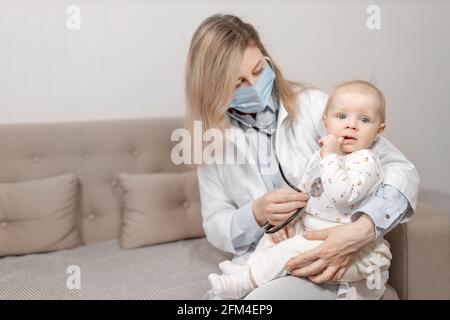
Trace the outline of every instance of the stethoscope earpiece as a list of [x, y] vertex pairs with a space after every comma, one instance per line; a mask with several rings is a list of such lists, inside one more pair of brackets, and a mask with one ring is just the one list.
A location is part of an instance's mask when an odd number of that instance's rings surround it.
[[271, 60], [268, 56], [264, 56], [265, 59], [273, 71], [275, 71], [274, 68], [273, 64]]

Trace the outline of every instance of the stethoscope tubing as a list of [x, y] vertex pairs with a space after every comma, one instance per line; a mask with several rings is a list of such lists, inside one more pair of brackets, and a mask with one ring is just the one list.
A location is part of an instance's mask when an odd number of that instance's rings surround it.
[[[259, 132], [266, 134], [272, 141], [273, 150], [276, 162], [277, 160], [279, 170], [282, 177], [286, 184], [294, 190], [298, 192], [303, 192], [290, 182], [286, 177], [282, 169], [281, 163], [279, 159], [276, 151], [275, 140], [275, 135], [271, 133], [266, 130], [261, 130], [258, 126], [247, 123], [236, 117], [227, 111], [227, 114], [231, 117], [249, 128], [251, 128]], [[304, 212], [305, 208], [299, 208], [298, 210], [282, 223], [276, 226], [272, 225], [268, 222], [262, 226], [266, 234], [272, 234], [280, 230], [292, 222], [301, 214]]]

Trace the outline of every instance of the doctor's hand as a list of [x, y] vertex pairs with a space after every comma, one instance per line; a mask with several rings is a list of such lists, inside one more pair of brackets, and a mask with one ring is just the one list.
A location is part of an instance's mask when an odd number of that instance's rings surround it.
[[321, 230], [306, 232], [303, 234], [306, 239], [311, 240], [323, 240], [322, 244], [311, 250], [307, 251], [292, 259], [287, 263], [286, 267], [290, 275], [308, 277], [312, 282], [321, 283], [339, 280], [343, 275], [347, 269], [355, 253], [369, 243], [375, 240], [375, 235], [374, 224], [370, 217], [363, 213], [358, 220], [350, 224], [342, 225]]
[[278, 189], [266, 193], [252, 202], [252, 209], [255, 219], [259, 226], [262, 226], [268, 222], [275, 227], [283, 222], [296, 212], [298, 208], [303, 208], [306, 204], [308, 197], [306, 193], [295, 192], [287, 189]]

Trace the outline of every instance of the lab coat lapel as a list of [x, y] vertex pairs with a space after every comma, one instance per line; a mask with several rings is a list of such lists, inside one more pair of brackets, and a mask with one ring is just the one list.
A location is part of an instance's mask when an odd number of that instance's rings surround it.
[[230, 129], [231, 133], [234, 138], [230, 142], [231, 146], [233, 144], [237, 147], [237, 152], [241, 153], [241, 156], [238, 155], [239, 158], [245, 158], [245, 166], [251, 170], [251, 176], [255, 177], [256, 181], [251, 181], [250, 184], [260, 186], [264, 191], [268, 191], [266, 187], [259, 171], [257, 165], [256, 159], [250, 150], [246, 140], [244, 131], [242, 129], [232, 126]]
[[[277, 121], [277, 126], [275, 136], [275, 146], [274, 146], [277, 157], [277, 161], [281, 162], [281, 165], [283, 169], [287, 166], [283, 165], [285, 164], [284, 158], [285, 152], [285, 148], [282, 147], [286, 145], [286, 123], [285, 123], [287, 120], [288, 114], [282, 102], [281, 102], [278, 116]], [[283, 142], [283, 145], [279, 144]]]

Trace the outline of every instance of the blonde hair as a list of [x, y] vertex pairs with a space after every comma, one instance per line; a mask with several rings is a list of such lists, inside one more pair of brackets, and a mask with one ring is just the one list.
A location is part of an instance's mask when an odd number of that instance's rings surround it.
[[378, 99], [379, 103], [381, 122], [383, 123], [385, 122], [386, 114], [385, 108], [386, 103], [384, 94], [377, 87], [371, 83], [367, 81], [361, 80], [351, 80], [353, 81], [348, 81], [341, 84], [334, 88], [328, 99], [324, 114], [325, 115], [327, 114], [333, 102], [333, 100], [337, 92], [341, 90], [344, 90], [348, 92], [356, 92], [375, 95]]
[[[260, 40], [259, 34], [251, 24], [244, 22], [236, 16], [225, 14], [216, 14], [204, 20], [195, 32], [191, 41], [186, 66], [185, 86], [188, 109], [188, 121], [202, 120], [203, 129], [216, 128], [222, 131], [230, 126], [226, 112], [232, 99], [243, 53], [250, 46], [255, 46], [259, 48], [264, 56], [273, 61]], [[302, 89], [299, 84], [285, 79], [276, 64], [271, 62], [276, 76], [274, 84], [278, 95], [288, 114], [290, 119], [294, 120], [297, 115], [297, 94], [296, 89]]]

